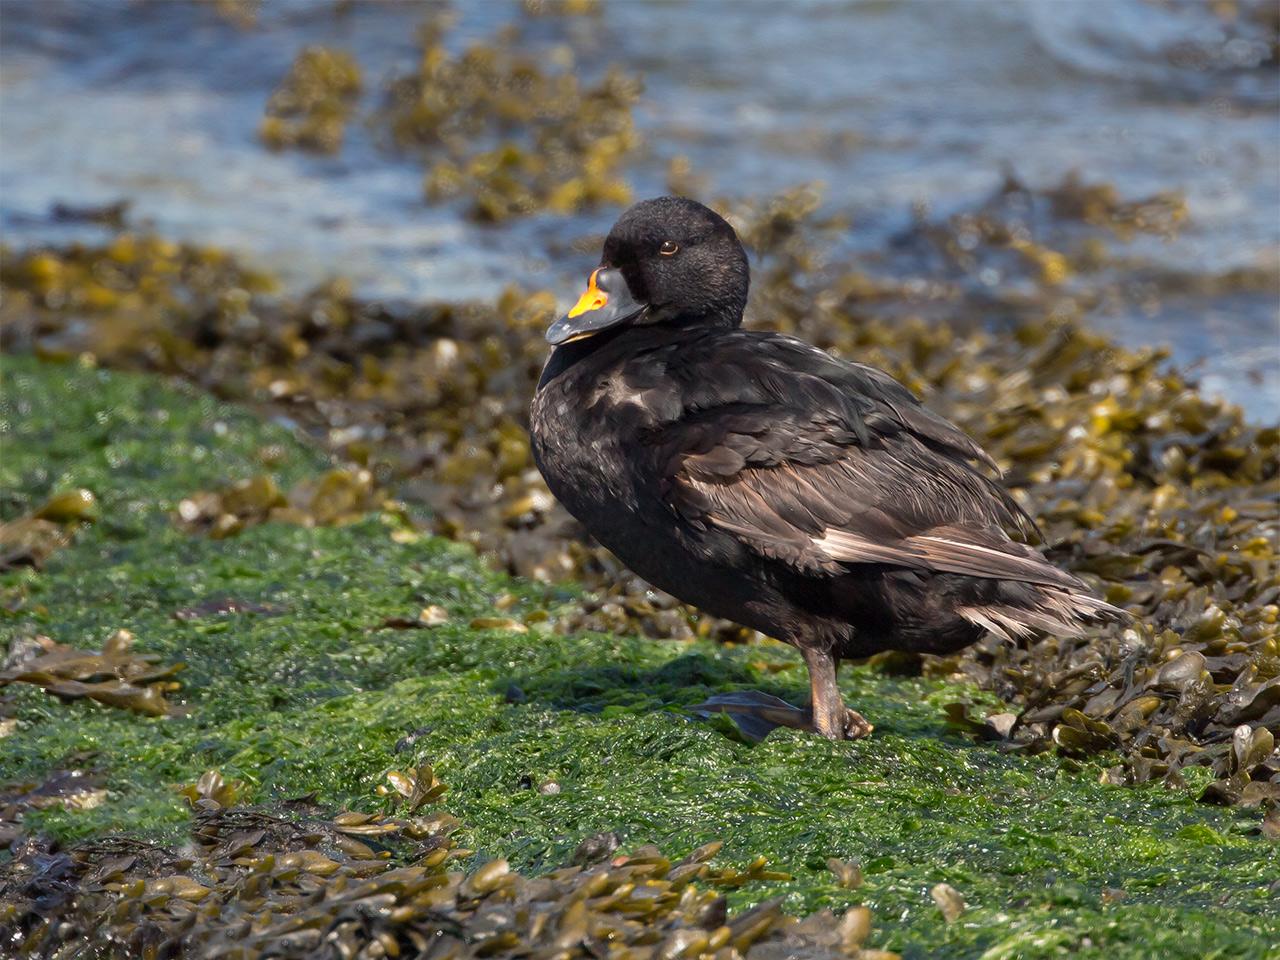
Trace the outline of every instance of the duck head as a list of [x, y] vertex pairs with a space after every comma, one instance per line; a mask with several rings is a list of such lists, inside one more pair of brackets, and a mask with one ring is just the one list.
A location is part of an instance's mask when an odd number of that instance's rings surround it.
[[626, 326], [670, 325], [735, 327], [740, 325], [747, 298], [749, 275], [747, 256], [732, 227], [721, 216], [698, 202], [680, 197], [662, 197], [636, 203], [619, 218], [606, 239], [599, 267], [591, 274], [587, 289], [570, 312], [547, 328], [546, 340], [557, 347]]

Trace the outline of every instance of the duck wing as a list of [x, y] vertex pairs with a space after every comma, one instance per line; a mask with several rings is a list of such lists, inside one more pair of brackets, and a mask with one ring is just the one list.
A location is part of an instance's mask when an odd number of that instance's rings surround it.
[[692, 350], [666, 371], [682, 382], [682, 416], [652, 429], [646, 440], [656, 456], [662, 496], [672, 509], [695, 528], [723, 530], [757, 553], [811, 573], [839, 574], [850, 564], [887, 564], [1077, 589], [1083, 584], [1045, 561], [1037, 551], [1008, 537], [1006, 528], [1030, 534], [1035, 524], [1008, 494], [970, 461], [995, 466], [985, 452], [954, 425], [923, 407], [910, 391], [874, 367], [842, 362], [806, 344], [786, 338], [740, 332], [752, 342], [721, 340], [714, 354], [701, 358]]

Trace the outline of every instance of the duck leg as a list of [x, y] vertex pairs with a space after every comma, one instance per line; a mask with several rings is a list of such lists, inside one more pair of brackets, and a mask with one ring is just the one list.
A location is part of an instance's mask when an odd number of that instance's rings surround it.
[[830, 652], [819, 647], [801, 647], [809, 673], [811, 692], [811, 706], [812, 726], [815, 731], [828, 739], [837, 740], [843, 739], [854, 740], [868, 736], [874, 728], [861, 714], [845, 706], [836, 682], [839, 660]]
[[871, 734], [874, 727], [857, 712], [846, 707], [836, 684], [837, 658], [823, 648], [800, 647], [807, 665], [810, 679], [812, 703], [809, 708], [797, 707], [775, 696], [757, 691], [738, 691], [716, 695], [691, 709], [704, 716], [714, 713], [729, 713], [745, 737], [758, 742], [779, 726], [815, 732], [831, 740], [856, 740]]

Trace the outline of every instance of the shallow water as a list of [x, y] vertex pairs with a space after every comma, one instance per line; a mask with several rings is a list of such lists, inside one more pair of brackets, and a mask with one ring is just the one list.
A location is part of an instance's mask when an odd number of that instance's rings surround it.
[[[708, 182], [708, 195], [756, 196], [809, 180], [824, 181], [828, 205], [853, 217], [847, 252], [855, 258], [881, 252], [920, 208], [937, 217], [979, 204], [1012, 169], [1030, 186], [1053, 186], [1073, 169], [1134, 199], [1162, 190], [1186, 191], [1191, 220], [1174, 241], [1142, 236], [1118, 250], [1145, 267], [1201, 278], [1248, 266], [1276, 273], [1280, 247], [1280, 97], [1274, 65], [1258, 67], [1267, 50], [1246, 25], [1226, 31], [1205, 4], [1120, 1], [866, 3], [606, 3], [602, 16], [528, 20], [526, 41], [554, 58], [571, 44], [583, 73], [596, 76], [612, 62], [645, 74], [646, 92], [637, 116], [648, 145], [629, 175], [639, 196], [662, 191], [668, 159], [682, 153]], [[255, 137], [265, 101], [303, 43], [328, 43], [352, 50], [365, 71], [371, 107], [382, 80], [414, 63], [422, 4], [268, 2], [253, 29], [239, 29], [202, 2], [94, 3], [7, 0], [0, 15], [0, 218], [7, 243], [20, 245], [94, 232], [51, 219], [50, 205], [131, 201], [131, 216], [171, 236], [230, 247], [301, 284], [335, 272], [351, 277], [370, 295], [427, 298], [492, 297], [509, 282], [552, 286], [568, 296], [593, 262], [589, 253], [564, 253], [569, 242], [606, 230], [616, 210], [575, 217], [537, 217], [492, 228], [469, 223], [454, 206], [422, 203], [420, 165], [380, 150], [369, 128], [354, 123], [338, 158], [268, 152]], [[1244, 404], [1255, 418], [1273, 420], [1280, 409], [1280, 333], [1276, 296], [1270, 292], [1163, 298], [1157, 305], [1109, 307], [1089, 320], [1129, 344], [1169, 343], [1180, 362], [1198, 364], [1205, 387]], [[516, 2], [461, 3], [450, 44], [462, 46], [521, 16]]]

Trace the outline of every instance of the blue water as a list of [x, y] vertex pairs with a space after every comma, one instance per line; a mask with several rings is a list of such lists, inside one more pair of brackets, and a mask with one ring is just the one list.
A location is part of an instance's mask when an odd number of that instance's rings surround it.
[[[708, 181], [708, 195], [758, 196], [805, 181], [823, 181], [827, 206], [851, 216], [848, 256], [874, 258], [920, 209], [935, 217], [978, 205], [1011, 170], [1031, 186], [1054, 186], [1070, 171], [1116, 184], [1126, 199], [1179, 189], [1189, 198], [1190, 224], [1173, 240], [1142, 236], [1120, 250], [1141, 268], [1208, 279], [1245, 266], [1280, 274], [1280, 85], [1261, 32], [1244, 23], [1225, 27], [1205, 3], [1143, 0], [934, 0], [930, 2], [640, 3], [606, 1], [601, 17], [528, 19], [527, 44], [553, 58], [571, 46], [584, 75], [597, 76], [613, 63], [645, 74], [646, 92], [637, 117], [648, 145], [630, 176], [640, 195], [662, 192], [667, 160], [682, 153]], [[88, 228], [55, 223], [50, 204], [131, 201], [131, 217], [170, 236], [230, 247], [301, 285], [334, 273], [351, 277], [369, 295], [426, 298], [492, 297], [509, 282], [552, 287], [566, 294], [578, 285], [591, 256], [563, 253], [569, 243], [607, 230], [616, 210], [572, 218], [540, 217], [492, 228], [468, 223], [455, 208], [422, 203], [420, 166], [380, 151], [369, 128], [354, 123], [338, 158], [269, 153], [255, 139], [265, 100], [303, 43], [333, 44], [353, 51], [372, 86], [416, 60], [415, 31], [426, 5], [379, 2], [267, 2], [253, 29], [238, 29], [202, 1], [96, 2], [5, 0], [0, 5], [0, 226], [12, 246], [85, 235]], [[1280, 411], [1280, 303], [1267, 293], [1175, 297], [1140, 309], [1123, 304], [1089, 314], [1089, 321], [1129, 344], [1168, 344], [1180, 362], [1196, 364], [1205, 388], [1241, 403], [1257, 418], [1274, 421]], [[459, 3], [450, 43], [462, 46], [521, 16], [517, 2]]]

